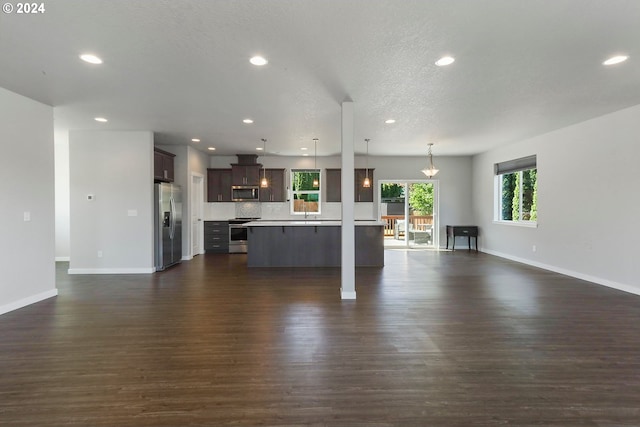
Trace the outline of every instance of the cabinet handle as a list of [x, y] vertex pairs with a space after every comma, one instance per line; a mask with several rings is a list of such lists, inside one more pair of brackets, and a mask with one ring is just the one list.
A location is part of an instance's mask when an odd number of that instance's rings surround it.
[[164, 175], [164, 178], [167, 179], [168, 177], [168, 171], [166, 170], [163, 171]]

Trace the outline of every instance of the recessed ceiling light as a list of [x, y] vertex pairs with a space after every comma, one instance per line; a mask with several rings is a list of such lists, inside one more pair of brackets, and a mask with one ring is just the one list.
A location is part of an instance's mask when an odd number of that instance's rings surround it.
[[445, 56], [436, 61], [435, 64], [438, 66], [444, 66], [452, 64], [455, 60], [455, 58], [449, 56]]
[[248, 124], [252, 124], [253, 122], [253, 120], [251, 119], [243, 119], [243, 123]]
[[614, 56], [610, 58], [603, 62], [603, 65], [612, 65], [620, 63], [626, 61], [629, 57], [630, 56], [622, 55], [617, 55], [619, 56]]
[[79, 57], [84, 61], [93, 64], [101, 64], [103, 63], [102, 59], [92, 54], [83, 54]]
[[306, 147], [301, 147], [300, 149], [304, 151], [304, 150], [308, 150], [308, 148]]
[[396, 120], [394, 119], [388, 119], [384, 122], [387, 124], [392, 124], [396, 122]]
[[309, 154], [308, 153], [304, 153], [303, 156], [309, 156]]
[[262, 66], [267, 64], [268, 62], [268, 60], [261, 56], [255, 56], [251, 58], [250, 59], [250, 63], [257, 66]]
[[109, 121], [105, 118], [101, 117], [95, 117], [94, 120], [100, 122], [104, 122], [102, 123]]
[[191, 141], [194, 142], [200, 142], [201, 140], [197, 138], [192, 138]]
[[208, 147], [208, 151], [209, 150], [213, 151], [217, 149], [214, 147]]
[[261, 147], [256, 147], [256, 150], [259, 151], [263, 151], [263, 148]]

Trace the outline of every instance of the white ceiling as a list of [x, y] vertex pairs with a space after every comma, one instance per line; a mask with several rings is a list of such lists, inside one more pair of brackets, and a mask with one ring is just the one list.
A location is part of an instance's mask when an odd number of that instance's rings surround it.
[[[46, 11], [36, 15], [0, 14], [0, 86], [55, 107], [56, 128], [154, 130], [157, 143], [187, 143], [202, 149], [215, 145], [217, 154], [255, 153], [261, 138], [267, 138], [267, 151], [299, 156], [301, 147], [313, 148], [312, 138], [319, 137], [318, 156], [340, 153], [341, 101], [354, 100], [356, 151], [365, 152], [364, 138], [370, 138], [371, 155], [425, 155], [428, 142], [434, 142], [434, 155], [469, 155], [640, 103], [640, 1], [636, 0], [196, 0], [55, 0], [44, 2]], [[615, 53], [631, 55], [627, 62], [609, 68], [600, 64]], [[99, 67], [79, 61], [78, 54], [93, 52], [105, 61]], [[270, 63], [260, 68], [250, 65], [248, 58], [261, 53]], [[457, 60], [448, 67], [436, 67], [433, 62], [447, 53]], [[92, 119], [100, 115], [110, 120], [102, 125]], [[255, 121], [251, 126], [241, 123], [247, 116]], [[388, 117], [398, 120], [392, 126], [384, 123]], [[198, 145], [190, 142], [194, 136], [203, 140]]]

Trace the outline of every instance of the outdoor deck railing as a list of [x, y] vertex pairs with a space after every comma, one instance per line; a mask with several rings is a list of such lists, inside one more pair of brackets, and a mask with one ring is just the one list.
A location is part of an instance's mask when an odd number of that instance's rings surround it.
[[[394, 231], [398, 220], [404, 220], [404, 215], [386, 215], [381, 217], [381, 220], [385, 222], [384, 233], [385, 236], [394, 236]], [[433, 215], [410, 215], [409, 218], [410, 229], [419, 230], [422, 224], [433, 224]]]

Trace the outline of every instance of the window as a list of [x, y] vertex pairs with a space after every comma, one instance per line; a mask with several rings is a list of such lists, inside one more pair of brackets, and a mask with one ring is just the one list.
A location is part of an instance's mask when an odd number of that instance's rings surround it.
[[320, 178], [321, 176], [320, 169], [291, 169], [292, 194], [291, 201], [291, 214], [320, 214], [321, 202], [321, 183]]
[[516, 223], [531, 224], [535, 224], [537, 220], [537, 166], [536, 155], [495, 164], [496, 186], [496, 203], [497, 211], [495, 215], [496, 220]]

